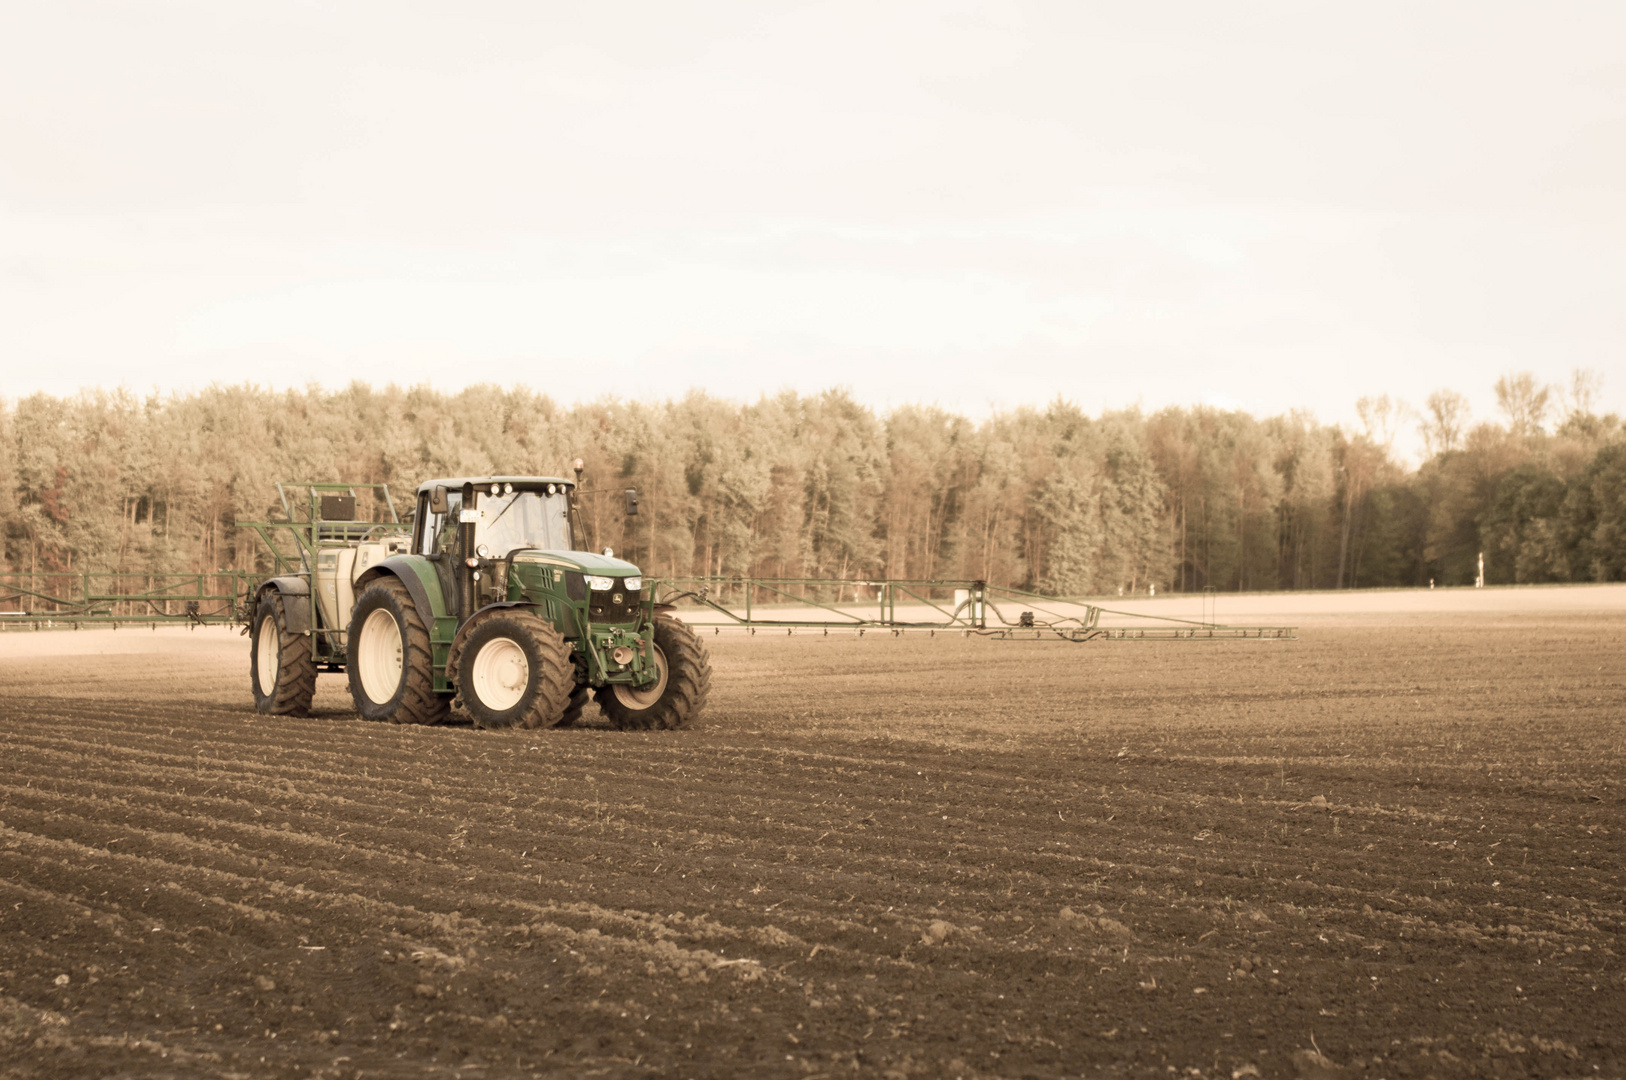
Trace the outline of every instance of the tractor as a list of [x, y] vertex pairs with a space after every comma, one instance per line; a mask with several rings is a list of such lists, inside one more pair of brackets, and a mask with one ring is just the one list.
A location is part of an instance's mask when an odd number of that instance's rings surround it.
[[[310, 709], [317, 671], [346, 672], [355, 708], [367, 720], [438, 725], [455, 714], [482, 728], [546, 728], [573, 725], [593, 697], [614, 727], [626, 730], [673, 729], [692, 721], [704, 707], [710, 686], [710, 660], [700, 637], [653, 599], [653, 588], [634, 565], [605, 548], [599, 555], [587, 551], [578, 500], [582, 464], [577, 462], [577, 478], [493, 476], [430, 480], [420, 485], [407, 521], [378, 524], [355, 522], [355, 490], [372, 485], [305, 484], [310, 496], [307, 519], [257, 525], [269, 545], [269, 527], [291, 528], [300, 542], [298, 559], [277, 556], [291, 570], [260, 582], [250, 603], [251, 683], [257, 710], [270, 714], [303, 714]], [[626, 491], [627, 513], [637, 513], [636, 492]]]

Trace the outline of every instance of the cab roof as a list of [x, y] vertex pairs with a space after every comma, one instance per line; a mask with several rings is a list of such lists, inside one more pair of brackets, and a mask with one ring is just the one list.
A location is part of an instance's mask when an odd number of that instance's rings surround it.
[[504, 484], [512, 484], [516, 490], [535, 490], [551, 484], [568, 488], [576, 487], [575, 481], [553, 476], [516, 476], [498, 475], [487, 476], [431, 479], [420, 484], [416, 490], [420, 494], [438, 487], [444, 487], [451, 491], [460, 491], [465, 484], [473, 484], [476, 488], [487, 487], [493, 483]]

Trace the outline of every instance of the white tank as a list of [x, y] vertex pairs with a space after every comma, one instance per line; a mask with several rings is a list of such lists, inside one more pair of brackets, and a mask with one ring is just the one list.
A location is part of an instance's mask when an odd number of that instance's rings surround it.
[[341, 632], [347, 627], [354, 600], [353, 584], [358, 548], [347, 546], [318, 549], [313, 585], [323, 625], [341, 631], [340, 641], [344, 640]]
[[354, 563], [350, 576], [352, 583], [362, 575], [367, 569], [384, 561], [390, 555], [389, 546], [386, 542], [369, 542], [359, 543], [355, 549]]

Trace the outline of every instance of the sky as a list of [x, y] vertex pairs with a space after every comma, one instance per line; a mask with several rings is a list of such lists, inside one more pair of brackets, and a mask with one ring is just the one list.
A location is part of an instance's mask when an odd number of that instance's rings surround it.
[[842, 387], [874, 408], [930, 403], [972, 416], [1065, 398], [1088, 410], [1204, 404], [1354, 423], [1356, 399], [1382, 393], [1417, 404], [1441, 387], [1467, 394], [1477, 419], [1494, 419], [1493, 381], [1517, 370], [1560, 384], [1578, 367], [1603, 376], [1602, 407], [1626, 414], [1626, 8], [1615, 2], [1191, 3], [573, 3], [79, 2], [7, 5], [0, 42], [0, 398], [123, 386], [143, 394], [247, 382], [268, 386], [526, 384], [565, 403], [608, 396], [660, 401], [695, 389], [737, 400]]

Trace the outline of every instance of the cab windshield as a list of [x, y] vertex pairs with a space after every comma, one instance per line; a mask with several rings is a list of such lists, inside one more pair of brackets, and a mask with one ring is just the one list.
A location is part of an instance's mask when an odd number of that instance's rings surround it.
[[493, 558], [502, 558], [515, 550], [524, 548], [566, 550], [573, 548], [568, 512], [568, 498], [563, 492], [553, 495], [524, 491], [511, 494], [480, 497], [477, 504], [480, 516], [475, 532], [476, 546], [485, 545]]

